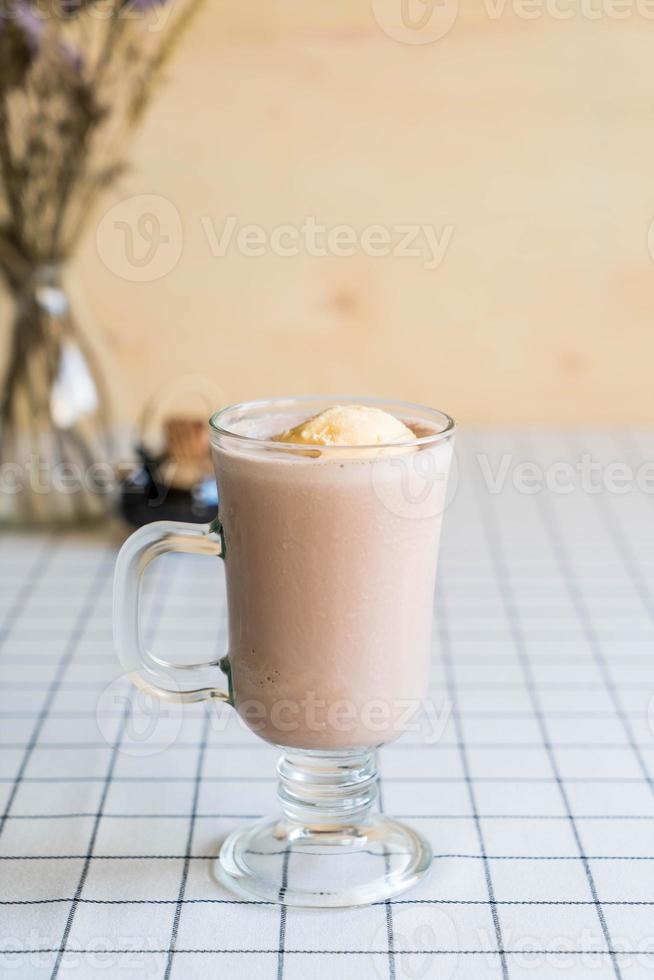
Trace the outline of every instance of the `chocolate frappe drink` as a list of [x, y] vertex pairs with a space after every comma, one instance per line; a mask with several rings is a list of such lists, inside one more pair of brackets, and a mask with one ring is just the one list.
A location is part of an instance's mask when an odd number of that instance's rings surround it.
[[[377, 746], [397, 737], [415, 716], [426, 693], [437, 552], [455, 425], [448, 415], [419, 405], [356, 399], [296, 398], [233, 405], [215, 413], [210, 420], [210, 437], [219, 487], [219, 516], [209, 525], [163, 521], [138, 528], [123, 545], [116, 564], [114, 599], [115, 640], [124, 668], [137, 687], [168, 702], [214, 701], [230, 704], [256, 733], [279, 746], [277, 812], [231, 832], [212, 867], [219, 882], [242, 898], [305, 908], [345, 908], [389, 901], [425, 877], [432, 861], [431, 847], [420, 833], [378, 810]], [[151, 653], [143, 643], [140, 622], [141, 579], [150, 562], [168, 552], [225, 559], [229, 623], [228, 655], [219, 662], [231, 681], [226, 692], [214, 662], [171, 663]]]
[[419, 414], [399, 417], [366, 405], [335, 405], [309, 419], [296, 414], [254, 417], [234, 421], [213, 446], [225, 546], [229, 620], [229, 658], [233, 699], [239, 713], [259, 735], [273, 742], [298, 748], [332, 750], [379, 745], [396, 737], [418, 710], [426, 693], [438, 545], [452, 445], [437, 424]]

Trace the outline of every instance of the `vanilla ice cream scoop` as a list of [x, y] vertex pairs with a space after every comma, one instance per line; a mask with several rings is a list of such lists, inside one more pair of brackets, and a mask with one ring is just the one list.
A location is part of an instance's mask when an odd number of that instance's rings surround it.
[[334, 406], [273, 437], [275, 441], [294, 444], [332, 446], [371, 446], [408, 442], [415, 439], [414, 433], [402, 422], [391, 414], [376, 408], [362, 405], [349, 405], [345, 406]]

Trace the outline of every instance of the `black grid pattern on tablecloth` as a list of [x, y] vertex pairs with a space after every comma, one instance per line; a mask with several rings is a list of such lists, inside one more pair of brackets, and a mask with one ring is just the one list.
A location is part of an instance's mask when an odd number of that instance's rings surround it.
[[[251, 736], [230, 714], [209, 715], [201, 706], [167, 709], [144, 746], [126, 713], [126, 684], [119, 680], [111, 642], [111, 576], [114, 552], [106, 543], [68, 537], [0, 538], [0, 922], [0, 975], [27, 977], [203, 977], [216, 974], [293, 980], [297, 978], [522, 977], [644, 977], [652, 975], [654, 820], [653, 660], [654, 618], [654, 498], [643, 490], [623, 493], [592, 492], [611, 463], [654, 459], [654, 435], [469, 434], [459, 444], [459, 483], [445, 526], [435, 627], [432, 687], [436, 740], [414, 732], [380, 753], [384, 809], [413, 822], [429, 838], [436, 856], [430, 879], [399, 900], [366, 909], [318, 914], [235, 900], [212, 881], [208, 871], [217, 841], [243, 820], [273, 808], [275, 751]], [[180, 654], [224, 648], [224, 603], [219, 563], [177, 557], [155, 564], [148, 627], [157, 650]], [[584, 453], [603, 465], [585, 491], [518, 493], [519, 463], [539, 464], [554, 485], [565, 473], [553, 463], [579, 462]]]

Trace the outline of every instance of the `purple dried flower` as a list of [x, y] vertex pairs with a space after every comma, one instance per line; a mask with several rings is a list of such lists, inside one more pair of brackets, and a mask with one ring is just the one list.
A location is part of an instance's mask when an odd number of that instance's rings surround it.
[[[0, 9], [0, 35], [12, 24], [24, 44], [29, 62], [37, 57], [41, 49], [43, 38], [47, 28], [48, 18], [36, 12], [30, 0], [15, 0], [11, 8], [4, 7]], [[81, 72], [83, 65], [83, 57], [69, 43], [61, 41], [58, 45], [58, 49], [65, 64], [77, 73]], [[65, 0], [70, 6], [74, 0]]]
[[24, 40], [29, 53], [33, 57], [38, 53], [45, 28], [42, 18], [36, 15], [29, 3], [24, 0], [17, 0], [8, 7], [4, 5], [0, 8], [0, 32], [4, 33], [10, 25], [17, 25], [20, 37]]
[[14, 0], [13, 4], [4, 2], [0, 5], [0, 64], [4, 70], [2, 76], [2, 88], [8, 90], [22, 83], [25, 74], [39, 50], [43, 32], [43, 26], [30, 8], [21, 0]]
[[38, 54], [45, 29], [45, 24], [42, 18], [36, 15], [31, 7], [25, 3], [21, 3], [16, 7], [14, 20], [21, 30], [29, 51], [32, 57]]

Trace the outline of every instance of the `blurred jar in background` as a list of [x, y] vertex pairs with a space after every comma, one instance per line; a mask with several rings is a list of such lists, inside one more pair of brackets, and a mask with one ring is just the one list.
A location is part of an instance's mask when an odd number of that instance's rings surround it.
[[159, 520], [177, 520], [206, 523], [216, 516], [218, 501], [209, 448], [209, 433], [208, 420], [215, 410], [225, 404], [222, 390], [212, 379], [195, 375], [183, 375], [161, 387], [149, 401], [144, 411], [135, 448], [136, 459], [133, 464], [121, 467], [120, 511], [124, 519], [133, 527]]

